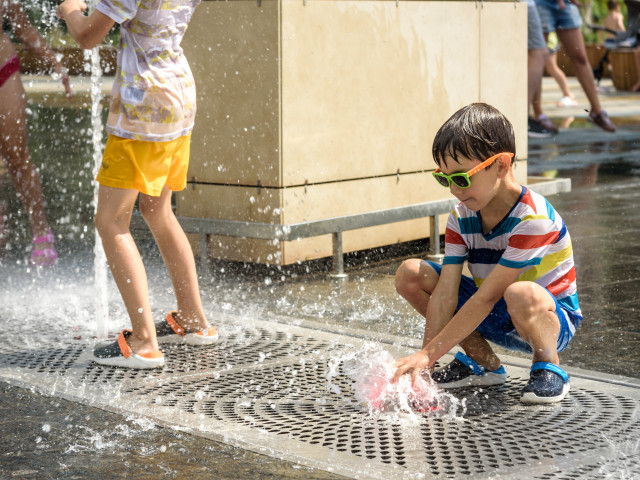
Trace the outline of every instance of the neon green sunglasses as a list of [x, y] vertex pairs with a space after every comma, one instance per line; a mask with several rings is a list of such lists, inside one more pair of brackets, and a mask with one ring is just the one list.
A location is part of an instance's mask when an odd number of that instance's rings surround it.
[[438, 169], [432, 173], [434, 177], [438, 182], [438, 183], [444, 187], [449, 188], [452, 182], [457, 186], [461, 188], [467, 188], [471, 186], [471, 176], [492, 164], [496, 159], [502, 155], [508, 155], [511, 159], [515, 154], [507, 152], [501, 152], [489, 158], [467, 172], [454, 173], [449, 175], [443, 173]]

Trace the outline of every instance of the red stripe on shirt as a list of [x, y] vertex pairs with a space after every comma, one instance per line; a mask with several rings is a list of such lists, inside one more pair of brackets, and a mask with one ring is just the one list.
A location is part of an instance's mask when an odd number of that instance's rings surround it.
[[530, 189], [527, 189], [525, 193], [522, 197], [520, 201], [520, 202], [525, 204], [531, 207], [535, 214], [536, 213], [537, 213], [536, 205], [535, 204], [530, 193]]
[[553, 244], [558, 239], [559, 235], [558, 230], [553, 232], [550, 232], [544, 235], [513, 235], [509, 240], [509, 246], [520, 249], [534, 249]]
[[565, 275], [548, 285], [546, 287], [552, 295], [556, 296], [569, 287], [576, 279], [576, 274], [575, 269], [573, 266]]
[[454, 231], [449, 228], [447, 228], [445, 232], [445, 243], [464, 245], [465, 244], [463, 239], [462, 236], [458, 233]]

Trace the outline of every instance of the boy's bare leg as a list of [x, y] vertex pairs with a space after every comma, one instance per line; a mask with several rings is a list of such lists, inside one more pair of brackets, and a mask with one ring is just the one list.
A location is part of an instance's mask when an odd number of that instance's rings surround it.
[[590, 103], [592, 111], [596, 114], [601, 113], [602, 109], [598, 95], [592, 68], [588, 60], [581, 30], [578, 28], [573, 29], [560, 29], [556, 31], [559, 40], [563, 46], [566, 53], [575, 67], [577, 77]]
[[143, 217], [153, 234], [170, 276], [175, 291], [180, 319], [179, 323], [189, 331], [199, 331], [207, 328], [208, 324], [202, 306], [194, 256], [187, 238], [171, 208], [171, 190], [165, 186], [159, 198], [142, 194], [140, 198], [139, 207]]
[[[439, 276], [427, 262], [419, 259], [410, 259], [403, 262], [396, 273], [395, 282], [397, 292], [409, 302], [421, 316], [426, 317], [427, 307], [432, 293], [439, 280]], [[473, 332], [469, 337], [460, 343], [466, 354], [489, 371], [493, 371], [500, 367], [501, 362], [487, 341], [478, 332]], [[431, 322], [427, 322], [423, 344], [427, 344], [445, 325], [435, 325]]]
[[501, 367], [501, 360], [495, 353], [487, 340], [478, 332], [474, 331], [464, 340], [460, 344], [466, 355], [484, 367], [487, 371], [491, 372]]
[[419, 259], [408, 259], [403, 262], [396, 272], [395, 281], [396, 290], [421, 316], [426, 317], [427, 307], [432, 293], [439, 280], [438, 274], [431, 268], [427, 262]]
[[[43, 193], [39, 174], [31, 161], [27, 143], [27, 132], [26, 101], [25, 93], [18, 73], [16, 72], [5, 83], [0, 89], [0, 96], [3, 100], [0, 104], [0, 155], [5, 161], [21, 202], [29, 216], [32, 226], [32, 233], [34, 237], [45, 236], [50, 229], [45, 216]], [[53, 246], [41, 245], [41, 249]]]
[[547, 362], [559, 365], [559, 358], [557, 352], [557, 341], [560, 330], [559, 320], [555, 312], [555, 303], [547, 290], [535, 283], [522, 281], [512, 284], [505, 292], [504, 298], [513, 323], [520, 336], [533, 348], [533, 362]]
[[129, 228], [132, 213], [136, 199], [139, 194], [138, 190], [113, 188], [100, 185], [98, 195], [98, 205], [95, 221], [112, 274], [123, 300], [131, 321], [133, 333], [128, 338], [129, 345], [135, 353], [140, 354], [152, 352], [159, 349], [156, 337], [156, 331], [150, 305], [146, 272], [140, 255]]

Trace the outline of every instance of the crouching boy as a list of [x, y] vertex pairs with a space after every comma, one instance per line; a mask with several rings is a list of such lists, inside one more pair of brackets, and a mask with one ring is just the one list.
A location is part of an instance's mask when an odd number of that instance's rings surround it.
[[[582, 320], [578, 300], [571, 239], [563, 220], [546, 199], [515, 181], [513, 170], [516, 150], [512, 124], [497, 110], [486, 104], [476, 103], [464, 107], [447, 120], [435, 136], [432, 153], [438, 168], [433, 174], [437, 182], [461, 201], [449, 215], [445, 236], [445, 257], [442, 265], [418, 259], [404, 261], [396, 273], [396, 289], [426, 320], [422, 350], [397, 361], [394, 382], [403, 374], [411, 374], [413, 381], [453, 347], [459, 345], [463, 349], [450, 364], [432, 374], [432, 378], [443, 388], [501, 384], [507, 380], [507, 373], [489, 342], [511, 350], [517, 350], [533, 354], [529, 381], [520, 394], [523, 403], [551, 403], [561, 401], [569, 391], [569, 377], [559, 366], [558, 352], [566, 348]], [[466, 261], [472, 277], [463, 275], [463, 266]]]

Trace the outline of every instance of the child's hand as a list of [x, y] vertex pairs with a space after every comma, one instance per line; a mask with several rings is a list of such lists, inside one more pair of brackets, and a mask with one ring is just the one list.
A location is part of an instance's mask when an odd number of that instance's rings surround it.
[[72, 93], [68, 73], [64, 72], [63, 71], [61, 79], [65, 90], [67, 99], [71, 99], [72, 95]]
[[409, 356], [397, 360], [394, 365], [397, 369], [391, 381], [392, 384], [397, 381], [403, 374], [411, 373], [411, 382], [412, 386], [416, 384], [416, 381], [422, 372], [432, 367], [432, 362], [428, 354], [423, 350], [420, 351]]
[[68, 72], [66, 68], [58, 60], [54, 66], [52, 77], [56, 79], [60, 79], [64, 87], [67, 99], [71, 99], [72, 95]]
[[76, 11], [83, 13], [87, 8], [87, 4], [82, 0], [66, 0], [56, 8], [56, 13], [60, 19], [65, 20], [67, 16]]

